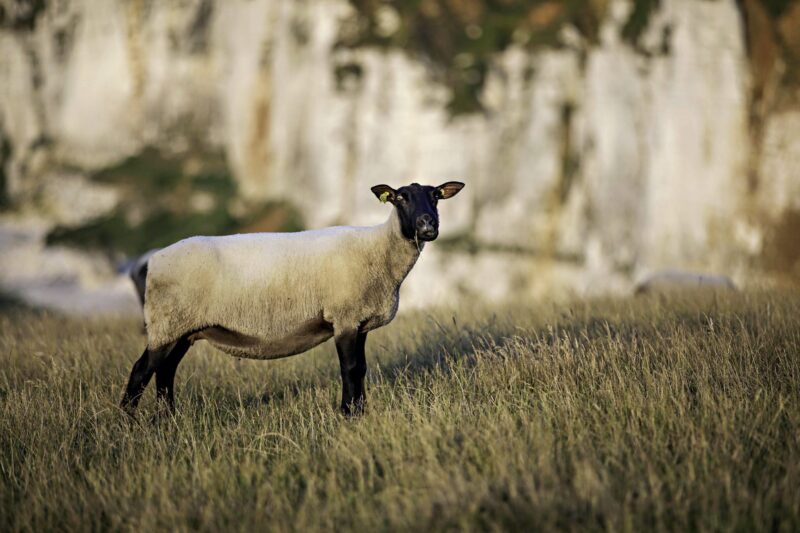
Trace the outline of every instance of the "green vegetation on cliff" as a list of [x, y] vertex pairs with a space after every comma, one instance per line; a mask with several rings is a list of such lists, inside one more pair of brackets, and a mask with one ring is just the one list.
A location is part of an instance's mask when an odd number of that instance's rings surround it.
[[[570, 26], [579, 32], [590, 45], [597, 41], [600, 24], [606, 13], [608, 2], [604, 0], [405, 0], [349, 0], [357, 13], [356, 24], [342, 28], [339, 45], [349, 47], [365, 46], [398, 47], [423, 58], [432, 67], [434, 74], [451, 90], [450, 111], [455, 114], [482, 110], [481, 93], [493, 57], [515, 43], [530, 49], [562, 46], [561, 35], [565, 26]], [[627, 21], [622, 28], [622, 36], [634, 45], [647, 26], [651, 15], [660, 4], [660, 0], [636, 0]]]
[[8, 185], [5, 167], [7, 158], [10, 154], [10, 143], [0, 135], [0, 209], [6, 208], [9, 204], [8, 192], [7, 189]]
[[248, 205], [237, 198], [235, 182], [222, 157], [205, 154], [176, 157], [166, 155], [153, 148], [149, 148], [93, 175], [92, 180], [118, 187], [122, 201], [114, 211], [78, 227], [57, 227], [48, 235], [47, 244], [63, 244], [129, 254], [139, 254], [151, 248], [162, 247], [189, 236], [227, 234], [245, 230], [260, 231], [297, 231], [303, 229], [300, 215], [286, 203], [276, 202], [254, 205]]
[[559, 32], [567, 24], [572, 25], [591, 42], [595, 40], [606, 2], [578, 0], [529, 0], [521, 1], [471, 0], [458, 2], [446, 0], [396, 0], [387, 2], [375, 0], [349, 0], [359, 14], [356, 26], [343, 28], [339, 45], [351, 47], [362, 46], [399, 47], [424, 58], [434, 69], [434, 73], [451, 91], [450, 111], [456, 114], [481, 110], [480, 93], [493, 56], [515, 42], [531, 48], [543, 46], [560, 46]]

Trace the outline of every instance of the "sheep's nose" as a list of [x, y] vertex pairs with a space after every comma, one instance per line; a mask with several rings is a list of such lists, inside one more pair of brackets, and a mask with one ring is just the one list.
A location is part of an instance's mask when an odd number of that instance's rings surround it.
[[418, 236], [425, 240], [434, 240], [438, 235], [438, 229], [434, 220], [429, 214], [424, 214], [417, 218], [416, 224]]

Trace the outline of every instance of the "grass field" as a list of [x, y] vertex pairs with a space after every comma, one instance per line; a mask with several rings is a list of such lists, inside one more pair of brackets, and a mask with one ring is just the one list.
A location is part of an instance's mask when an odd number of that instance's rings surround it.
[[151, 384], [134, 423], [116, 407], [132, 364], [144, 346], [138, 321], [80, 321], [13, 308], [0, 313], [0, 530], [336, 530], [549, 529], [797, 531], [800, 526], [800, 298], [799, 294], [747, 293], [725, 297], [618, 300], [405, 315], [368, 338], [368, 407], [365, 416], [348, 421], [337, 413], [340, 387], [335, 350], [327, 344], [305, 355], [273, 362], [239, 361], [198, 344], [177, 372], [177, 416], [159, 416]]

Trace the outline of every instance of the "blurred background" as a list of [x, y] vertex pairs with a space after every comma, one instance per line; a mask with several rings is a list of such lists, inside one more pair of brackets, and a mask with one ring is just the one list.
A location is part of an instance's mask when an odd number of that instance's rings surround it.
[[426, 249], [402, 291], [403, 308], [513, 299], [529, 300], [626, 293], [647, 274], [668, 268], [728, 275], [741, 286], [800, 282], [800, 0], [0, 0], [0, 291], [31, 303], [82, 313], [138, 310], [131, 284], [120, 272], [131, 257], [190, 235], [259, 231], [292, 231], [334, 224], [380, 224], [389, 214], [368, 190], [371, 185], [465, 181], [468, 186], [459, 196], [440, 205], [442, 237]]

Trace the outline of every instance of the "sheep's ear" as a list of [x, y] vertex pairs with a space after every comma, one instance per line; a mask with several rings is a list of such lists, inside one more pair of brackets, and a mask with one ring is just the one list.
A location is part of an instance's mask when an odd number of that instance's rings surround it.
[[371, 187], [372, 191], [379, 200], [384, 203], [388, 201], [393, 202], [395, 198], [396, 192], [393, 188], [384, 184]]
[[437, 187], [436, 188], [437, 199], [446, 199], [450, 198], [454, 196], [464, 188], [465, 184], [461, 182], [453, 181], [449, 181]]

